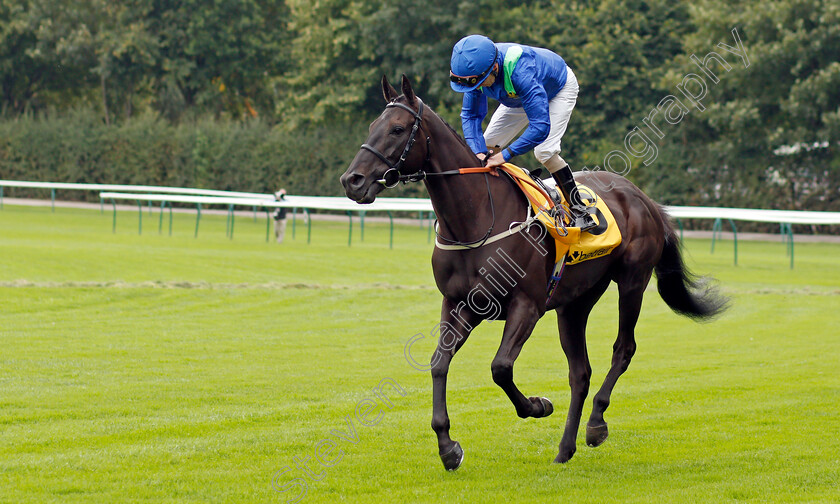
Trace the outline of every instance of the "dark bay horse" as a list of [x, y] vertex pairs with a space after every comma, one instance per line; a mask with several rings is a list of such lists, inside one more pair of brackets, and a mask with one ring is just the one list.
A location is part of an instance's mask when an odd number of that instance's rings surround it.
[[406, 76], [402, 77], [402, 96], [382, 77], [382, 91], [387, 105], [383, 113], [371, 124], [369, 136], [340, 180], [349, 198], [360, 203], [371, 203], [382, 190], [403, 181], [424, 181], [438, 221], [438, 239], [432, 256], [433, 276], [443, 297], [439, 340], [430, 365], [433, 382], [432, 427], [437, 436], [440, 456], [447, 470], [458, 469], [463, 459], [463, 448], [449, 437], [450, 423], [446, 405], [446, 380], [451, 359], [468, 338], [470, 331], [486, 318], [506, 320], [500, 345], [491, 365], [493, 381], [505, 391], [521, 418], [550, 416], [554, 408], [547, 398], [525, 396], [513, 382], [513, 364], [538, 321], [549, 308], [557, 312], [560, 341], [568, 361], [571, 398], [566, 424], [555, 462], [566, 462], [574, 455], [583, 406], [589, 390], [591, 371], [584, 332], [589, 314], [612, 280], [617, 283], [619, 295], [619, 327], [610, 370], [594, 398], [592, 412], [586, 426], [586, 443], [593, 447], [605, 442], [609, 431], [603, 416], [617, 380], [627, 368], [636, 349], [634, 332], [646, 286], [655, 270], [660, 296], [673, 311], [697, 319], [709, 319], [723, 310], [727, 303], [708, 284], [693, 276], [683, 264], [678, 240], [664, 210], [625, 178], [606, 172], [578, 174], [579, 181], [592, 187], [612, 187], [600, 194], [610, 208], [624, 240], [609, 255], [566, 267], [552, 296], [546, 290], [555, 266], [554, 240], [539, 225], [528, 226], [509, 234], [509, 230], [528, 216], [526, 198], [508, 177], [477, 173], [459, 173], [458, 168], [479, 167], [481, 163], [458, 134], [416, 96]]

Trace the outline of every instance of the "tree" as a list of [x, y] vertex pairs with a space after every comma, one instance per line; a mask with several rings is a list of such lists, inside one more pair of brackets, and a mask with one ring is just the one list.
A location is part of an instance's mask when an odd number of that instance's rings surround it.
[[438, 0], [420, 3], [408, 0], [384, 1], [325, 0], [317, 2], [290, 0], [291, 14], [290, 28], [294, 36], [291, 49], [292, 63], [290, 70], [277, 78], [277, 86], [280, 91], [279, 111], [291, 127], [308, 123], [320, 124], [326, 121], [350, 121], [361, 115], [367, 120], [381, 112], [381, 98], [378, 83], [381, 76], [386, 73], [393, 79], [404, 73], [410, 77], [419, 95], [433, 107], [448, 110], [461, 101], [449, 88], [447, 76], [451, 46], [484, 16], [479, 15], [486, 6], [499, 3], [486, 1], [457, 3]]
[[45, 34], [62, 29], [57, 28], [51, 12], [44, 8], [43, 2], [20, 0], [0, 0], [0, 87], [1, 97], [0, 110], [15, 113], [37, 110], [53, 105], [66, 106], [85, 94], [90, 81], [83, 64], [72, 61], [62, 62], [53, 49], [48, 51], [40, 41]]
[[184, 109], [193, 108], [212, 111], [218, 117], [224, 114], [234, 118], [256, 117], [261, 114], [270, 118], [274, 115], [275, 92], [271, 86], [271, 78], [284, 72], [289, 59], [287, 27], [288, 9], [285, 4], [264, 0], [223, 1], [187, 0], [176, 9], [161, 12], [157, 17], [155, 29], [160, 41], [161, 56], [154, 70], [155, 79], [156, 107], [168, 117], [177, 117]]
[[[751, 4], [735, 4], [718, 0], [709, 0], [695, 5], [691, 12], [698, 30], [687, 38], [686, 47], [719, 48], [721, 42], [734, 46], [734, 37], [740, 37], [746, 52], [746, 59], [732, 58], [732, 70], [716, 68], [721, 75], [719, 83], [710, 86], [707, 110], [688, 119], [688, 127], [707, 132], [692, 139], [691, 143], [714, 152], [715, 157], [697, 165], [703, 171], [716, 174], [721, 184], [719, 203], [740, 206], [766, 206], [788, 208], [828, 207], [830, 202], [838, 202], [837, 173], [840, 138], [840, 72], [840, 4], [818, 0], [780, 0]], [[674, 65], [691, 66], [688, 54], [675, 57]]]
[[285, 5], [265, 0], [245, 0], [238, 2], [188, 0], [176, 3], [161, 1], [129, 0], [117, 3], [100, 0], [34, 0], [26, 1], [0, 0], [0, 70], [4, 107], [19, 111], [28, 106], [65, 108], [97, 97], [106, 124], [114, 118], [128, 118], [136, 108], [153, 108], [169, 119], [176, 119], [188, 110], [212, 110], [217, 117], [226, 114], [238, 118], [258, 115], [258, 108], [271, 117], [274, 111], [274, 94], [269, 80], [283, 71], [287, 55], [284, 49], [288, 38], [284, 23], [287, 12]]

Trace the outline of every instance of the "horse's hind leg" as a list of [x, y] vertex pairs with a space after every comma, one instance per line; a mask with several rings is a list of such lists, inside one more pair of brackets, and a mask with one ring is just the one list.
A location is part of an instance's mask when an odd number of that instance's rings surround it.
[[559, 446], [559, 453], [553, 462], [564, 463], [571, 459], [576, 450], [576, 441], [581, 419], [583, 405], [588, 394], [591, 374], [591, 370], [586, 345], [585, 331], [589, 313], [611, 281], [606, 277], [584, 296], [573, 302], [568, 304], [557, 310], [558, 322], [561, 344], [568, 361], [571, 398], [564, 433]]
[[433, 413], [431, 425], [437, 436], [439, 447], [439, 454], [446, 469], [452, 471], [457, 469], [463, 460], [464, 452], [457, 441], [453, 441], [449, 436], [450, 422], [446, 404], [446, 384], [449, 367], [452, 358], [465, 342], [474, 326], [481, 320], [461, 305], [455, 306], [445, 298], [443, 302], [439, 336], [437, 348], [431, 359], [431, 372], [433, 383]]
[[500, 346], [492, 363], [491, 369], [494, 382], [502, 388], [513, 404], [519, 417], [523, 418], [532, 417], [544, 417], [550, 415], [553, 411], [553, 406], [548, 399], [539, 397], [526, 398], [513, 382], [513, 365], [524, 344], [530, 336], [542, 313], [529, 301], [514, 301], [508, 309], [508, 315]]
[[613, 354], [611, 367], [600, 389], [595, 396], [593, 402], [593, 409], [586, 428], [586, 441], [588, 446], [598, 446], [604, 442], [608, 435], [608, 427], [602, 416], [610, 403], [610, 396], [619, 377], [626, 371], [635, 352], [636, 346], [634, 331], [640, 312], [644, 290], [650, 278], [649, 271], [646, 278], [635, 281], [619, 283], [619, 326], [618, 335], [613, 348]]

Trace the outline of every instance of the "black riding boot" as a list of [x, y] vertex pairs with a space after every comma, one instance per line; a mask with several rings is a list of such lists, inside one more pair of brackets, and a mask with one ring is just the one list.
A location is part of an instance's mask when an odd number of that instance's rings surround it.
[[578, 192], [576, 183], [573, 176], [570, 167], [568, 165], [551, 174], [561, 192], [569, 205], [572, 216], [572, 227], [579, 227], [582, 232], [598, 226], [587, 210], [587, 206], [583, 203]]

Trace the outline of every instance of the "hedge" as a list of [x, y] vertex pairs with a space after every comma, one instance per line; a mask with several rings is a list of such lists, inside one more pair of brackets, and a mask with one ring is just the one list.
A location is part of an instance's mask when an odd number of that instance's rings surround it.
[[[173, 124], [150, 115], [140, 116], [116, 125], [106, 126], [95, 112], [86, 109], [58, 115], [24, 116], [0, 120], [0, 179], [84, 183], [132, 184], [188, 187], [251, 192], [273, 192], [282, 186], [293, 194], [343, 196], [339, 178], [354, 156], [367, 133], [366, 124], [344, 125], [335, 128], [287, 132], [259, 120], [242, 122], [222, 121], [206, 118]], [[43, 197], [43, 191], [6, 188], [6, 196]], [[66, 199], [96, 200], [96, 194], [73, 191], [61, 195]]]

